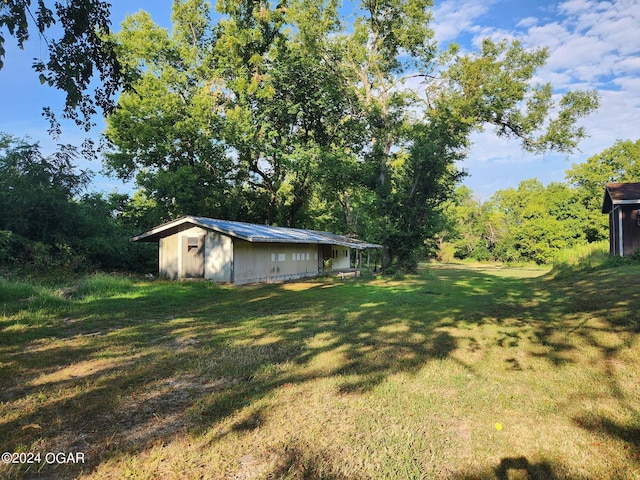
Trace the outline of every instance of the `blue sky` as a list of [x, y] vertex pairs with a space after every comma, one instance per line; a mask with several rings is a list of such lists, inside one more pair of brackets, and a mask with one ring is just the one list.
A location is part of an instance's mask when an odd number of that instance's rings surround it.
[[[503, 140], [494, 136], [489, 127], [486, 132], [473, 135], [474, 144], [462, 166], [471, 174], [465, 181], [480, 199], [486, 199], [496, 190], [516, 186], [522, 180], [535, 177], [544, 183], [564, 180], [564, 172], [574, 163], [579, 163], [609, 147], [618, 139], [640, 139], [640, 0], [621, 0], [613, 1], [579, 0], [554, 1], [550, 0], [435, 0], [433, 27], [438, 41], [443, 46], [452, 41], [460, 43], [465, 50], [477, 49], [484, 37], [518, 39], [527, 47], [549, 46], [550, 54], [548, 65], [538, 72], [537, 82], [551, 81], [558, 93], [571, 89], [598, 89], [601, 99], [600, 109], [581, 122], [590, 136], [580, 144], [580, 151], [569, 156], [555, 154], [533, 155], [522, 152], [517, 142]], [[59, 110], [63, 104], [63, 95], [41, 84], [31, 68], [32, 58], [46, 54], [46, 46], [38, 39], [32, 40], [22, 52], [11, 38], [7, 38], [5, 65], [0, 72], [0, 131], [20, 137], [27, 135], [40, 142], [45, 151], [53, 149], [55, 142], [47, 136], [48, 123], [41, 116], [42, 107], [48, 105]], [[112, 11], [113, 27], [116, 31], [125, 15], [142, 9], [150, 12], [157, 23], [169, 27], [172, 0], [114, 0]], [[97, 175], [92, 190], [129, 192], [132, 186]], [[86, 134], [72, 124], [63, 124], [63, 137], [57, 142], [79, 145]], [[105, 125], [99, 120], [98, 125], [89, 135], [97, 137]], [[99, 172], [100, 163], [81, 166]]]

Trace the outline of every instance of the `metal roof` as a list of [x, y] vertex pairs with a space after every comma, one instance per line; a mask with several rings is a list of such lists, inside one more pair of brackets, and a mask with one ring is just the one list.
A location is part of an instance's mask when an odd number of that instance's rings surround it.
[[203, 217], [186, 216], [156, 227], [146, 232], [130, 238], [132, 242], [157, 242], [161, 238], [165, 237], [195, 226], [254, 243], [285, 243], [339, 245], [357, 249], [374, 248], [381, 248], [381, 245], [365, 242], [354, 238], [321, 231], [279, 227], [241, 222], [215, 219]]
[[610, 183], [606, 185], [602, 209], [602, 213], [609, 213], [615, 205], [629, 205], [640, 204], [640, 183]]

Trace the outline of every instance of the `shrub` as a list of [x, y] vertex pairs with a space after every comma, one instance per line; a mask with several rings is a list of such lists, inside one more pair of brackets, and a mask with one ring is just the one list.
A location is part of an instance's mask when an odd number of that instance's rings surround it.
[[454, 244], [448, 242], [444, 242], [441, 246], [438, 251], [437, 259], [442, 262], [452, 262], [455, 258], [455, 254], [456, 248]]
[[85, 278], [77, 290], [76, 295], [83, 297], [94, 296], [105, 297], [109, 297], [130, 291], [133, 287], [131, 280], [121, 275], [110, 275], [102, 273], [98, 273]]
[[589, 271], [611, 265], [612, 260], [608, 253], [608, 241], [600, 241], [587, 244], [578, 245], [570, 248], [564, 249], [556, 253], [552, 262], [554, 271], [559, 272]]

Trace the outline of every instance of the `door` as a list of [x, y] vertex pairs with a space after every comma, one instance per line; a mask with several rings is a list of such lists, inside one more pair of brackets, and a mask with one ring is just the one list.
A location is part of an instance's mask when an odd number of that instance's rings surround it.
[[182, 278], [204, 278], [204, 236], [189, 236], [183, 238], [182, 265]]

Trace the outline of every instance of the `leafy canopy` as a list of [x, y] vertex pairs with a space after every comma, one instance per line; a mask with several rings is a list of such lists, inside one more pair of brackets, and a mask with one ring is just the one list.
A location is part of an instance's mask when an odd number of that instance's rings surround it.
[[[3, 66], [6, 53], [4, 30], [14, 37], [20, 49], [35, 34], [47, 44], [48, 59], [34, 59], [33, 68], [39, 74], [40, 82], [64, 91], [66, 96], [63, 116], [81, 124], [87, 131], [94, 125], [91, 118], [99, 109], [107, 116], [115, 107], [114, 99], [121, 87], [128, 85], [128, 77], [117, 58], [113, 43], [110, 39], [110, 3], [99, 0], [69, 0], [62, 2], [54, 2], [26, 0], [5, 0], [0, 3], [0, 70]], [[60, 127], [51, 108], [45, 107], [44, 112], [51, 122], [51, 128], [54, 133], [60, 133]], [[97, 76], [101, 84], [94, 87], [91, 82]], [[50, 36], [51, 31], [60, 32], [60, 36], [55, 38]]]
[[383, 264], [412, 269], [416, 255], [439, 230], [436, 208], [449, 196], [464, 173], [457, 165], [466, 157], [472, 132], [491, 126], [500, 135], [519, 141], [525, 150], [572, 152], [586, 133], [577, 121], [598, 107], [596, 92], [569, 91], [555, 97], [551, 84], [535, 84], [536, 72], [547, 62], [547, 49], [528, 50], [518, 42], [485, 40], [479, 52], [461, 54], [456, 47], [440, 53], [430, 25], [433, 3], [429, 0], [362, 0], [349, 21], [341, 16], [336, 0], [286, 0], [279, 3], [256, 0], [220, 0], [214, 14], [203, 0], [185, 0], [174, 3], [173, 31], [162, 30], [143, 12], [127, 19], [113, 41], [127, 71], [135, 71], [133, 90], [120, 96], [119, 109], [109, 118], [106, 136], [112, 145], [105, 164], [122, 178], [135, 178], [145, 197], [156, 203], [161, 218], [194, 213], [260, 222], [333, 229], [365, 236], [384, 245]]

